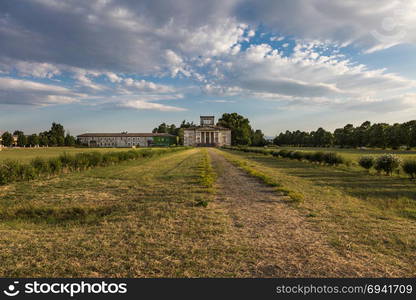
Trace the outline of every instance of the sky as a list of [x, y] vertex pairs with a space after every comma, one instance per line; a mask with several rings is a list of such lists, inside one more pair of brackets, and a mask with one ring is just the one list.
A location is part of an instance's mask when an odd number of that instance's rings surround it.
[[179, 124], [183, 120], [199, 122], [199, 115], [214, 115], [218, 118], [224, 113], [236, 112], [248, 117], [253, 127], [271, 137], [285, 130], [316, 130], [319, 126], [331, 130], [349, 123], [358, 125], [365, 121], [395, 123], [416, 119], [416, 0], [342, 0], [261, 0], [257, 1], [235, 0], [194, 1], [188, 0], [19, 0], [1, 0], [0, 5], [0, 131], [22, 130], [28, 134], [49, 129], [53, 121], [61, 123], [72, 135], [89, 132], [148, 132], [162, 122]]

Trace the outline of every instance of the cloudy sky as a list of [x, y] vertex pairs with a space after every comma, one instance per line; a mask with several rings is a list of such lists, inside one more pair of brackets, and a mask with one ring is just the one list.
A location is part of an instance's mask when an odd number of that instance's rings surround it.
[[46, 130], [52, 121], [59, 121], [73, 134], [84, 132], [120, 131], [141, 132], [149, 131], [162, 121], [179, 124], [182, 120], [197, 121], [200, 114], [220, 116], [223, 112], [237, 112], [250, 118], [253, 126], [272, 136], [285, 129], [313, 130], [320, 126], [331, 129], [350, 123], [357, 125], [366, 120], [374, 122], [401, 122], [416, 119], [416, 2], [411, 0], [343, 0], [263, 0], [259, 1], [229, 0], [194, 1], [188, 0], [19, 0], [1, 0], [0, 5], [0, 130], [21, 129], [28, 133]]

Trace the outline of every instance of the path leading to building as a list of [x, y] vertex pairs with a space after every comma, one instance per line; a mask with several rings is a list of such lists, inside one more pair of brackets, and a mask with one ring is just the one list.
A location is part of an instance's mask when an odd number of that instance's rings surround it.
[[272, 188], [265, 185], [256, 179], [249, 176], [226, 160], [219, 150], [209, 149], [213, 165], [219, 176], [217, 181], [218, 189], [216, 204], [226, 211], [232, 220], [232, 234], [255, 251], [258, 258], [256, 264], [250, 267], [251, 275], [257, 277], [354, 277], [383, 276], [383, 270], [378, 270], [357, 258], [346, 258], [337, 253], [326, 241], [325, 235], [306, 221], [304, 217], [296, 210], [285, 203], [285, 198], [277, 194]]

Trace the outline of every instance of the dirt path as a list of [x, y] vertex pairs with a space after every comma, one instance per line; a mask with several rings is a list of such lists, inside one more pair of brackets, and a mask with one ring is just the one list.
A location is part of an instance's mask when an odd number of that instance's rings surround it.
[[383, 276], [383, 270], [374, 270], [374, 267], [355, 257], [347, 258], [340, 256], [326, 241], [325, 236], [310, 224], [294, 209], [286, 204], [284, 197], [280, 196], [270, 187], [247, 175], [227, 161], [217, 150], [209, 149], [214, 167], [218, 174], [218, 195], [215, 203], [225, 209], [233, 221], [232, 234], [253, 249], [258, 257], [258, 263], [250, 268], [251, 276], [258, 277], [340, 277]]

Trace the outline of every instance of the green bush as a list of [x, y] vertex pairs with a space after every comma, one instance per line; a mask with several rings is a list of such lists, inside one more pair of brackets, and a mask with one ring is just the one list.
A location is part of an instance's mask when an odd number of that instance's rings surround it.
[[404, 161], [403, 165], [402, 167], [404, 172], [409, 175], [412, 179], [415, 179], [416, 177], [416, 160], [412, 159], [414, 160], [408, 160]]
[[68, 154], [68, 153], [65, 152], [58, 157], [58, 158], [61, 162], [62, 168], [71, 168], [69, 167], [73, 164], [74, 156]]
[[102, 161], [103, 156], [101, 152], [95, 151], [87, 154], [90, 156], [88, 157], [89, 161], [89, 165], [92, 167], [95, 167], [100, 165]]
[[304, 153], [303, 155], [305, 160], [312, 161], [313, 153], [311, 152], [304, 152]]
[[272, 154], [273, 157], [278, 157], [279, 156], [279, 152], [277, 151], [273, 151]]
[[283, 157], [284, 158], [288, 157], [289, 155], [289, 151], [284, 149], [283, 149], [279, 151], [279, 156]]
[[316, 152], [314, 152], [311, 157], [311, 161], [314, 162], [320, 163], [324, 162], [324, 157], [325, 153], [320, 151]]
[[48, 162], [44, 159], [38, 157], [34, 159], [33, 159], [30, 164], [31, 164], [37, 173], [38, 174], [48, 174], [50, 171]]
[[368, 170], [372, 168], [374, 166], [375, 162], [375, 160], [373, 156], [362, 156], [359, 160], [358, 162], [360, 166]]
[[387, 154], [378, 157], [375, 162], [375, 169], [380, 172], [380, 171], [384, 171], [387, 175], [391, 175], [395, 169], [399, 167], [401, 163], [401, 159], [395, 155], [391, 154]]
[[291, 156], [294, 159], [296, 159], [300, 161], [303, 159], [304, 159], [304, 153], [300, 151], [296, 151], [292, 153]]
[[61, 172], [62, 170], [62, 163], [60, 159], [58, 158], [52, 158], [48, 161], [50, 173], [53, 174], [57, 174]]
[[18, 161], [10, 160], [8, 160], [4, 162], [4, 166], [7, 172], [10, 179], [10, 181], [15, 181], [19, 179], [20, 169], [20, 165]]
[[20, 166], [18, 162], [10, 160], [6, 160], [8, 161], [4, 161], [0, 167], [0, 184], [6, 184], [10, 182], [12, 182], [18, 179], [19, 177], [20, 170]]
[[35, 169], [32, 165], [22, 165], [22, 174], [21, 179], [26, 180], [32, 180], [36, 178], [37, 177], [37, 173]]
[[118, 162], [118, 159], [115, 157], [110, 153], [104, 153], [102, 159], [102, 163], [100, 163], [104, 166], [108, 166], [114, 164]]
[[332, 166], [335, 165], [343, 164], [345, 162], [342, 156], [341, 156], [335, 152], [325, 152], [323, 156], [323, 162], [325, 162], [327, 164]]

